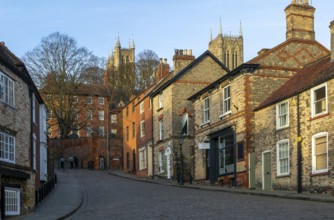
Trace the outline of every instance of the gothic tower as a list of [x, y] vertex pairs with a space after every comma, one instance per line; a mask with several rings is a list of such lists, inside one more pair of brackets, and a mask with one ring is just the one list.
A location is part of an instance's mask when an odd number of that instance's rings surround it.
[[134, 39], [133, 37], [132, 42], [129, 42], [129, 47], [127, 48], [122, 48], [121, 45], [119, 36], [118, 35], [115, 46], [112, 52], [108, 57], [106, 65], [106, 71], [104, 77], [104, 83], [106, 84], [111, 81], [113, 81], [117, 84], [118, 79], [116, 79], [120, 76], [117, 76], [116, 72], [118, 72], [120, 67], [125, 65], [134, 67], [135, 63], [135, 46]]
[[220, 22], [219, 31], [218, 36], [214, 39], [212, 39], [212, 33], [210, 33], [209, 51], [212, 53], [223, 63], [231, 70], [242, 64], [244, 62], [243, 59], [244, 55], [243, 48], [243, 40], [242, 27], [240, 22], [240, 30], [239, 35], [226, 34], [222, 35], [222, 29], [221, 20]]
[[315, 8], [310, 5], [309, 6], [308, 0], [292, 0], [291, 4], [285, 8], [286, 18], [286, 29], [287, 27], [286, 34], [286, 39], [294, 39], [311, 40], [315, 40], [314, 23], [314, 16]]

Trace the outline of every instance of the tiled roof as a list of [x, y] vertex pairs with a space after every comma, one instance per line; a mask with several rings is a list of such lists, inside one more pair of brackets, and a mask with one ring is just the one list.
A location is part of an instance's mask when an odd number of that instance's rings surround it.
[[306, 66], [298, 72], [290, 79], [278, 89], [274, 92], [254, 110], [257, 111], [264, 108], [277, 103], [300, 93], [327, 81], [334, 78], [334, 62], [331, 63], [330, 56], [326, 56], [326, 57], [318, 60]]

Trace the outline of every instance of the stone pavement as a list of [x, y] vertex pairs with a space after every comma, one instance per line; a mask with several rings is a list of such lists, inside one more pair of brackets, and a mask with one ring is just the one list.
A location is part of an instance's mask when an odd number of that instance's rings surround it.
[[[82, 204], [83, 200], [83, 188], [79, 181], [70, 173], [76, 171], [66, 170], [65, 172], [61, 171], [57, 171], [57, 183], [55, 188], [41, 204], [36, 208], [35, 212], [29, 215], [14, 219], [35, 220], [49, 220], [64, 219], [72, 214], [79, 209]], [[7, 218], [11, 220], [15, 218], [13, 218]]]
[[234, 188], [230, 187], [214, 186], [207, 184], [195, 184], [197, 183], [192, 184], [186, 183], [182, 186], [180, 186], [174, 181], [162, 179], [153, 179], [146, 177], [139, 177], [132, 174], [126, 174], [120, 170], [112, 170], [109, 174], [113, 175], [138, 181], [142, 181], [157, 184], [167, 185], [177, 187], [182, 187], [186, 188], [203, 190], [212, 191], [217, 191], [233, 193], [246, 194], [250, 195], [267, 196], [281, 198], [289, 199], [306, 200], [313, 201], [334, 203], [334, 195], [328, 194], [321, 194], [304, 192], [299, 194], [295, 191], [279, 190], [268, 190], [252, 189]]

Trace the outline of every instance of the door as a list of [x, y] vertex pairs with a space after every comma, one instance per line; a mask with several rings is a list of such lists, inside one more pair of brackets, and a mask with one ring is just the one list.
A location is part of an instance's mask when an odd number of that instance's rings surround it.
[[210, 174], [210, 163], [209, 150], [206, 150], [206, 180], [209, 180]]
[[148, 176], [152, 176], [152, 145], [148, 145], [148, 157], [147, 155], [148, 161], [147, 160], [148, 165]]
[[254, 189], [255, 187], [255, 153], [253, 152], [254, 153], [249, 153], [249, 187], [250, 189]]
[[104, 157], [102, 156], [100, 156], [99, 161], [100, 169], [104, 169]]
[[264, 152], [262, 157], [263, 161], [263, 189], [271, 189], [272, 187], [271, 170], [271, 152], [269, 151], [265, 152]]

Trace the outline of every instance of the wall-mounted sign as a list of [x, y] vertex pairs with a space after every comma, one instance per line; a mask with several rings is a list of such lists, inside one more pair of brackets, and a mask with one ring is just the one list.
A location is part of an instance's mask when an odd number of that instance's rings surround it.
[[210, 143], [198, 143], [198, 149], [210, 149]]

